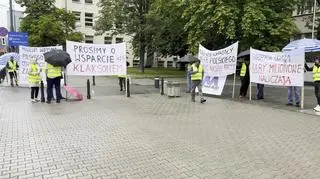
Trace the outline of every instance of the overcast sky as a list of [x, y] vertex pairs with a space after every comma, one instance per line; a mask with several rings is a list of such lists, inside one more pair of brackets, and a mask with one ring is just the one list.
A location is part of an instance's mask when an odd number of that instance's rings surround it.
[[[9, 0], [0, 0], [0, 27], [4, 27], [8, 28], [7, 19], [7, 12], [9, 9]], [[13, 9], [16, 10], [23, 11], [24, 9], [25, 8], [21, 8], [18, 4], [16, 4], [14, 0], [13, 0], [14, 4], [13, 2]]]

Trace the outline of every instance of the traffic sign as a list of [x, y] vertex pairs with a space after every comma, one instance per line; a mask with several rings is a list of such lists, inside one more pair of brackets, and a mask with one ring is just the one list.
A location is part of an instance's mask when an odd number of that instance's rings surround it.
[[8, 45], [11, 46], [28, 46], [28, 33], [26, 32], [9, 32], [8, 35]]
[[0, 36], [6, 36], [8, 34], [8, 30], [4, 27], [0, 27]]

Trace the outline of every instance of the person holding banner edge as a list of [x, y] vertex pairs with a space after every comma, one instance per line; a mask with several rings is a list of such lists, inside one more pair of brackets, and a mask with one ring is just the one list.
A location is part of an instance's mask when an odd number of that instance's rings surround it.
[[293, 93], [295, 97], [296, 106], [299, 107], [300, 107], [301, 95], [301, 87], [295, 86], [292, 86], [288, 87], [288, 101], [287, 106], [293, 106]]
[[15, 81], [16, 86], [18, 86], [17, 71], [19, 68], [19, 66], [16, 61], [15, 61], [13, 56], [11, 56], [9, 61], [7, 63], [6, 67], [10, 77], [10, 82], [12, 87], [14, 86], [13, 82], [13, 78]]
[[198, 88], [198, 93], [200, 97], [200, 103], [202, 103], [206, 102], [206, 99], [204, 99], [202, 91], [202, 81], [204, 74], [204, 69], [202, 65], [200, 64], [200, 60], [196, 60], [192, 65], [192, 71], [190, 71], [192, 83], [192, 87], [191, 92], [192, 102], [195, 102], [195, 89]]
[[308, 71], [313, 71], [314, 90], [316, 98], [317, 98], [317, 106], [313, 109], [317, 112], [320, 112], [320, 61], [318, 57], [315, 58], [315, 62], [313, 66], [313, 67], [310, 68], [305, 62], [305, 69]]
[[250, 82], [250, 78], [249, 65], [249, 61], [247, 58], [242, 64], [242, 66], [240, 72], [241, 85], [240, 90], [240, 98], [245, 97], [246, 97], [248, 89]]
[[41, 82], [41, 78], [40, 73], [41, 73], [41, 69], [37, 64], [37, 62], [35, 58], [31, 59], [29, 64], [28, 71], [28, 79], [29, 85], [31, 89], [31, 102], [35, 103], [41, 101], [38, 98], [40, 82]]
[[[126, 77], [128, 76], [124, 75], [118, 75], [120, 90], [121, 91], [122, 91], [126, 89]], [[130, 64], [129, 62], [126, 62], [126, 63], [127, 68]]]

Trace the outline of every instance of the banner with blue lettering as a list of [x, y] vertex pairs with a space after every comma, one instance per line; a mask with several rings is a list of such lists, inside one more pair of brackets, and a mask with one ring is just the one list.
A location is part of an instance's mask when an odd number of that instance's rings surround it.
[[[29, 63], [31, 59], [35, 59], [37, 62], [38, 66], [42, 69], [44, 68], [45, 64], [45, 59], [43, 54], [50, 51], [54, 49], [58, 49], [62, 50], [64, 48], [61, 46], [55, 46], [39, 47], [35, 47], [19, 46], [19, 53], [20, 57], [19, 66], [19, 72], [18, 76], [19, 80], [19, 85], [22, 86], [27, 86], [28, 84], [28, 71]], [[46, 76], [44, 72], [44, 70], [42, 70], [41, 76], [44, 83], [46, 86]]]
[[203, 88], [203, 93], [208, 94], [217, 95], [221, 95], [228, 75], [234, 74], [236, 71], [237, 60], [238, 48], [238, 41], [230, 46], [223, 49], [212, 51], [209, 50], [200, 45], [199, 48], [199, 58], [204, 68], [204, 77], [202, 82]]

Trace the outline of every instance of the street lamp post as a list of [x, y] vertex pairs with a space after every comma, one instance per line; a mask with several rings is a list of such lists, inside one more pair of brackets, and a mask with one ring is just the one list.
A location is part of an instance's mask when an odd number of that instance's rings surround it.
[[315, 18], [316, 12], [316, 6], [317, 0], [314, 0], [313, 15], [312, 31], [312, 39], [314, 39], [314, 35], [315, 37], [314, 33], [315, 35], [315, 20], [316, 16]]

